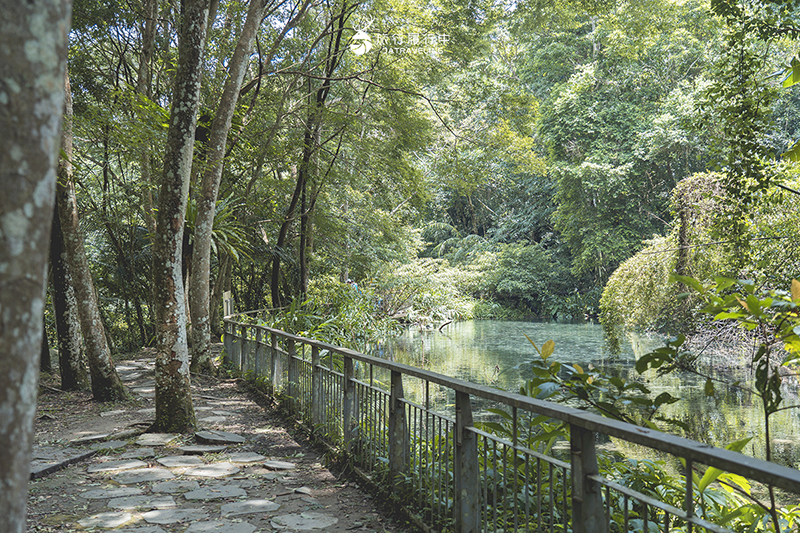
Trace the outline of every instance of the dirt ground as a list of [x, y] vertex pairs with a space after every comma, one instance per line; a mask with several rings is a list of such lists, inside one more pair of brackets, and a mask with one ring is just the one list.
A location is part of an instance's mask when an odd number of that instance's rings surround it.
[[[199, 427], [244, 436], [247, 442], [230, 446], [223, 452], [202, 457], [209, 464], [247, 453], [260, 454], [266, 461], [236, 465], [239, 473], [222, 479], [188, 478], [181, 468], [171, 468], [176, 479], [209, 487], [234, 486], [250, 498], [268, 500], [281, 505], [277, 511], [247, 515], [243, 519], [258, 531], [300, 531], [305, 529], [282, 526], [279, 516], [317, 513], [336, 518], [336, 523], [316, 531], [404, 532], [411, 528], [389, 517], [385, 503], [363, 491], [357, 482], [337, 475], [327, 468], [327, 458], [323, 451], [304, 438], [297, 428], [287, 430], [291, 425], [273, 405], [264, 405], [264, 398], [254, 393], [239, 379], [192, 376], [193, 396]], [[137, 445], [136, 439], [147, 430], [154, 417], [153, 370], [154, 352], [146, 349], [128, 360], [117, 363], [120, 374], [137, 398], [128, 402], [94, 403], [89, 392], [63, 392], [58, 389], [58, 376], [42, 375], [35, 429], [35, 450], [91, 450], [97, 443], [77, 440], [95, 436], [95, 440], [118, 442], [116, 449], [99, 451], [93, 456], [32, 481], [29, 488], [28, 531], [45, 532], [77, 531], [98, 528], [86, 522], [88, 517], [113, 511], [110, 498], [89, 500], [87, 494], [98, 489], [113, 491], [123, 486], [112, 472], [93, 471], [91, 466], [133, 457], [153, 468], [161, 467], [160, 459], [182, 455], [181, 446], [198, 444], [193, 435], [179, 435], [175, 441], [163, 446], [147, 448]], [[229, 531], [225, 529], [194, 529], [192, 519], [156, 526], [145, 522], [146, 507], [127, 509], [133, 518], [118, 531], [146, 533], [160, 531], [175, 533], [187, 531]], [[236, 497], [211, 501], [191, 502], [178, 493], [173, 495], [176, 508], [190, 508], [213, 519], [224, 504], [244, 500]], [[271, 460], [294, 464], [291, 470], [275, 472], [264, 467]], [[163, 497], [155, 484], [140, 485], [144, 496]]]

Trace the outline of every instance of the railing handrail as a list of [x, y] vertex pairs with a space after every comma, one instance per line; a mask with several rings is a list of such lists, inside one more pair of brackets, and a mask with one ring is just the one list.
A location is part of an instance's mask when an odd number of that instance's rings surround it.
[[292, 341], [305, 344], [335, 353], [369, 364], [432, 382], [474, 396], [497, 402], [566, 422], [593, 432], [605, 434], [723, 470], [745, 476], [760, 482], [800, 494], [800, 470], [795, 469], [689, 439], [636, 425], [607, 418], [571, 407], [473, 383], [433, 372], [371, 356], [349, 349], [292, 334], [262, 325], [232, 321], [233, 316], [224, 319], [236, 325], [258, 329]]

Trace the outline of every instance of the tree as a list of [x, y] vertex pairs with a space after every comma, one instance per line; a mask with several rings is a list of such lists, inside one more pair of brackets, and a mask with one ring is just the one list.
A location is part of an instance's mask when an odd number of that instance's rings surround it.
[[[78, 311], [78, 306], [67, 261], [63, 254], [64, 244], [59, 217], [54, 215], [52, 225], [50, 253], [52, 284], [52, 296], [55, 319], [61, 383], [61, 389], [66, 391], [87, 389], [90, 383], [85, 366], [82, 348], [82, 341]], [[58, 176], [62, 179], [66, 179], [65, 170], [66, 160], [59, 160]]]
[[[197, 372], [209, 373], [213, 371], [209, 350], [211, 328], [209, 320], [210, 312], [210, 281], [212, 234], [227, 142], [232, 120], [240, 95], [241, 86], [249, 63], [257, 32], [264, 15], [265, 0], [251, 0], [246, 18], [229, 65], [229, 69], [221, 99], [213, 120], [207, 148], [202, 182], [198, 198], [193, 240], [190, 299], [192, 322], [192, 369]], [[298, 13], [286, 24], [273, 46], [273, 50], [296, 22], [304, 15], [308, 2], [299, 3]]]
[[4, 192], [0, 197], [0, 414], [0, 510], [0, 532], [23, 533], [26, 528], [27, 487], [29, 476], [37, 387], [50, 234], [63, 99], [67, 41], [71, 4], [70, 0], [44, 0], [35, 3], [3, 0], [0, 5], [3, 11], [0, 26], [0, 129], [5, 140], [0, 147], [0, 186]]
[[196, 421], [191, 397], [185, 292], [182, 271], [182, 250], [185, 220], [202, 75], [201, 64], [206, 38], [209, 10], [209, 0], [182, 0], [178, 65], [172, 102], [163, 173], [158, 200], [158, 210], [154, 248], [154, 279], [156, 295], [156, 417], [151, 431], [187, 432], [194, 428]]
[[85, 249], [80, 224], [72, 168], [72, 100], [68, 75], [65, 75], [65, 125], [62, 137], [62, 149], [64, 159], [56, 189], [56, 202], [64, 243], [64, 250], [73, 280], [73, 286], [77, 300], [78, 313], [85, 344], [91, 379], [91, 386], [94, 399], [98, 401], [115, 401], [128, 398], [128, 393], [115, 368], [109, 348]]

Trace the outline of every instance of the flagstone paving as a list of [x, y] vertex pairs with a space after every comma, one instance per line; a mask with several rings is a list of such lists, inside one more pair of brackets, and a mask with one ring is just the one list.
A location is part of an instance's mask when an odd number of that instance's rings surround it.
[[282, 427], [276, 412], [266, 411], [247, 398], [234, 381], [193, 377], [193, 397], [200, 427], [195, 435], [143, 434], [155, 416], [151, 394], [154, 363], [150, 358], [117, 365], [121, 377], [138, 398], [136, 402], [106, 405], [87, 402], [83, 413], [53, 413], [37, 420], [37, 436], [34, 456], [41, 468], [30, 486], [28, 532], [112, 531], [116, 533], [251, 533], [258, 531], [394, 532], [403, 530], [381, 516], [374, 501], [351, 482], [338, 481], [321, 463], [316, 451], [293, 440]]

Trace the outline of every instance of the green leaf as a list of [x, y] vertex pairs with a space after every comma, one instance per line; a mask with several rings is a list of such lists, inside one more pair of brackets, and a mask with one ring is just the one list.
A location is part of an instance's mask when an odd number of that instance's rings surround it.
[[547, 340], [542, 347], [541, 353], [542, 359], [546, 361], [548, 357], [550, 357], [554, 352], [555, 344], [553, 340]]
[[698, 292], [703, 293], [705, 292], [704, 288], [701, 283], [697, 280], [689, 276], [684, 276], [676, 274], [670, 274], [670, 281], [683, 283], [685, 285], [692, 288]]
[[675, 403], [680, 400], [674, 397], [668, 393], [666, 392], [660, 394], [654, 399], [653, 403], [656, 407], [660, 407], [662, 405], [667, 404], [671, 404]]
[[492, 413], [496, 414], [505, 418], [509, 420], [513, 420], [513, 416], [501, 409], [494, 408], [490, 408], [486, 410]]
[[[713, 482], [725, 472], [715, 467], [709, 467], [698, 484], [698, 491], [702, 492]], [[739, 452], [752, 440], [752, 436], [729, 444], [725, 448], [732, 451]]]
[[786, 74], [782, 82], [783, 87], [786, 88], [790, 87], [800, 82], [800, 62], [797, 57], [793, 58], [789, 67], [784, 71]]

